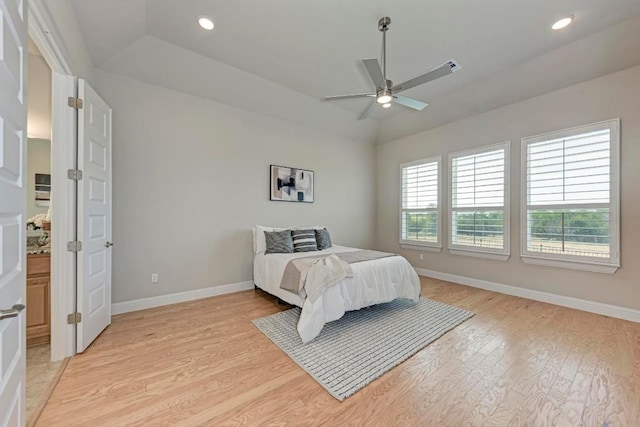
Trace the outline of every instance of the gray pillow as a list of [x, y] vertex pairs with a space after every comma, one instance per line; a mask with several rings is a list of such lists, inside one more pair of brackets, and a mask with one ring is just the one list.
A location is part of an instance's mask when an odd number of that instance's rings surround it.
[[294, 252], [303, 252], [316, 251], [318, 250], [314, 230], [310, 229], [311, 230], [292, 230], [291, 233], [293, 241], [293, 248]]
[[325, 228], [321, 229], [316, 229], [315, 232], [315, 236], [318, 250], [323, 250], [331, 247], [333, 245], [332, 244], [328, 230]]
[[265, 254], [278, 253], [293, 253], [293, 243], [292, 239], [291, 230], [284, 230], [282, 231], [265, 232], [266, 247]]

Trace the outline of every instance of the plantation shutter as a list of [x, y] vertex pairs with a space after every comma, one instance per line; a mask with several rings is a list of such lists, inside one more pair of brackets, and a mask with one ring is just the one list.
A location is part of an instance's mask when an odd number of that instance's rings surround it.
[[401, 242], [412, 244], [417, 243], [434, 245], [439, 244], [439, 175], [440, 158], [435, 159], [428, 159], [402, 165], [401, 172], [402, 191], [401, 195]]
[[610, 200], [610, 129], [604, 129], [598, 131], [562, 138], [532, 143], [527, 146], [527, 174], [528, 184], [527, 199], [529, 206], [537, 206], [568, 204], [592, 204], [607, 205]]
[[499, 207], [504, 205], [504, 149], [460, 157], [453, 159], [453, 178], [452, 182], [453, 194], [452, 204], [454, 208], [460, 208]]
[[608, 126], [596, 130], [531, 142], [526, 145], [527, 215], [527, 251], [534, 252], [574, 256], [610, 258], [611, 228], [610, 212], [611, 192], [611, 131]]
[[471, 152], [458, 153], [451, 156], [451, 247], [461, 249], [470, 248], [475, 251], [479, 250], [489, 252], [504, 253], [508, 250], [505, 241], [505, 185], [507, 144], [499, 144], [500, 148], [493, 146]]

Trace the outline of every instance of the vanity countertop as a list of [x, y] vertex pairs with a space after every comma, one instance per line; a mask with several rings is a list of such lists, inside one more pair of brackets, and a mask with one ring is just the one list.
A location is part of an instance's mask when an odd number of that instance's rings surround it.
[[28, 255], [49, 254], [51, 253], [51, 248], [49, 247], [43, 247], [35, 245], [31, 245], [26, 247], [27, 249], [27, 253]]

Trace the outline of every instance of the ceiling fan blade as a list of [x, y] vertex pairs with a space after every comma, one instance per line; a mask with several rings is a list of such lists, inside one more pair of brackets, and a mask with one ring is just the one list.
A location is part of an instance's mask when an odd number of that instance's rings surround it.
[[445, 64], [437, 68], [422, 75], [395, 86], [391, 89], [393, 93], [403, 91], [411, 88], [434, 80], [452, 73], [453, 72], [449, 64]]
[[394, 101], [397, 103], [410, 108], [420, 111], [427, 107], [429, 104], [410, 98], [400, 95], [394, 95]]
[[376, 101], [372, 101], [372, 102], [367, 109], [363, 111], [363, 113], [359, 116], [358, 120], [362, 120], [368, 118], [371, 114], [375, 108], [376, 104], [377, 104]]
[[328, 96], [324, 97], [325, 102], [326, 101], [330, 101], [348, 99], [366, 97], [374, 97], [376, 93], [367, 93], [363, 94], [352, 94], [344, 95], [332, 96]]
[[377, 89], [386, 88], [386, 81], [383, 75], [381, 68], [377, 59], [373, 58], [374, 59], [366, 59], [362, 60], [371, 78]]

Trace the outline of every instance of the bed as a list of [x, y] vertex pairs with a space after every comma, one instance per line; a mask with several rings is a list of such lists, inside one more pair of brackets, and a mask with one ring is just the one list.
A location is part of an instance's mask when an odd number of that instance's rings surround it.
[[[302, 298], [297, 294], [279, 287], [288, 262], [297, 258], [309, 257], [310, 252], [294, 253], [275, 253], [265, 254], [264, 230], [283, 230], [258, 226], [254, 230], [254, 283], [260, 289], [302, 309], [298, 325], [298, 331], [303, 342], [307, 343], [313, 340], [321, 331], [325, 323], [340, 319], [346, 312], [381, 303], [389, 302], [398, 298], [405, 298], [418, 301], [420, 290], [420, 281], [414, 269], [404, 257], [397, 255], [351, 264], [352, 277], [347, 277], [330, 287], [313, 303], [310, 298]], [[360, 249], [336, 245], [329, 248], [314, 252], [313, 255], [328, 255], [356, 251]]]

